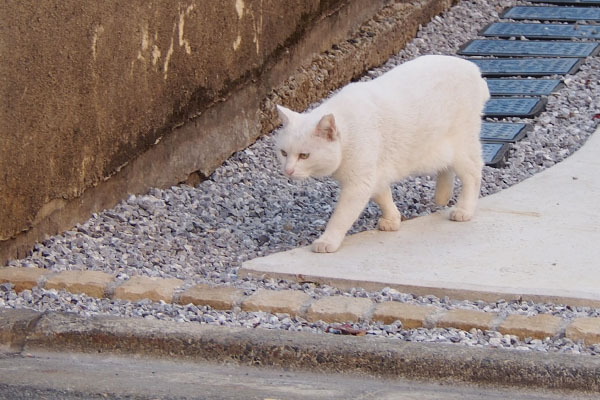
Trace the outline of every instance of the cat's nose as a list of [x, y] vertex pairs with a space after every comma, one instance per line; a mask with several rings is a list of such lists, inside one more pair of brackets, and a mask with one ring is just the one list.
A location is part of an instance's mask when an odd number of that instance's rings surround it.
[[289, 176], [292, 176], [294, 174], [295, 170], [294, 168], [285, 168], [285, 174]]

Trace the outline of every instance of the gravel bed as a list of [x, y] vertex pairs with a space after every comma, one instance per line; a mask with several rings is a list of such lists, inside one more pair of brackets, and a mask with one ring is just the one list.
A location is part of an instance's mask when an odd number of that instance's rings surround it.
[[[165, 190], [153, 189], [144, 195], [131, 196], [114, 208], [95, 215], [86, 223], [36, 245], [32, 255], [24, 259], [10, 261], [8, 265], [44, 267], [54, 271], [86, 269], [116, 273], [119, 279], [127, 280], [132, 274], [185, 279], [187, 287], [200, 283], [240, 287], [250, 293], [258, 288], [303, 290], [316, 298], [335, 294], [371, 298], [377, 301], [392, 300], [418, 304], [433, 304], [447, 309], [462, 308], [531, 315], [549, 313], [567, 318], [579, 316], [600, 316], [600, 309], [515, 301], [494, 303], [457, 301], [431, 296], [415, 296], [386, 289], [380, 292], [368, 292], [358, 289], [344, 291], [331, 287], [283, 281], [238, 279], [237, 272], [243, 261], [268, 254], [310, 244], [322, 232], [335, 204], [339, 189], [333, 180], [327, 179], [293, 182], [283, 176], [274, 156], [272, 138], [263, 137], [247, 149], [235, 154], [208, 179], [195, 187], [182, 185]], [[512, 146], [505, 167], [497, 169], [485, 167], [481, 191], [484, 196], [513, 185], [563, 160], [578, 149], [594, 131], [598, 120], [593, 117], [600, 112], [600, 86], [597, 73], [600, 69], [600, 57], [588, 57], [578, 74], [565, 78], [565, 87], [549, 97], [546, 111], [536, 118], [534, 128], [525, 139]], [[17, 295], [7, 283], [0, 286], [0, 307], [26, 307], [38, 310], [73, 311], [84, 315], [107, 314], [226, 325], [324, 332], [328, 325], [308, 323], [300, 318], [265, 313], [220, 312], [204, 307], [99, 299], [52, 290], [35, 289]], [[368, 72], [362, 79], [367, 80], [378, 76], [394, 66], [423, 54], [455, 54], [461, 44], [474, 37], [482, 27], [496, 20], [503, 9], [519, 2], [504, 0], [463, 1], [422, 28], [417, 37], [402, 51], [381, 67]], [[399, 325], [355, 324], [373, 335], [399, 338], [403, 340], [460, 343], [473, 346], [509, 347], [513, 349], [593, 354], [600, 354], [600, 346], [586, 347], [567, 339], [519, 341], [516, 337], [475, 330], [468, 332], [453, 329], [405, 330]], [[435, 178], [425, 176], [408, 179], [392, 188], [396, 202], [403, 215], [409, 218], [428, 214], [438, 209], [433, 202]], [[380, 210], [370, 203], [352, 229], [352, 233], [375, 228]]]

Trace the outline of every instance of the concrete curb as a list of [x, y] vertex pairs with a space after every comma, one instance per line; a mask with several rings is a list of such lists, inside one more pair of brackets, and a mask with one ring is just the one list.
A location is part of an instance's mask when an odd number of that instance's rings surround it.
[[282, 367], [286, 369], [344, 373], [356, 373], [386, 378], [430, 379], [485, 384], [521, 386], [593, 392], [600, 392], [600, 359], [596, 357], [497, 350], [429, 343], [410, 343], [382, 338], [341, 336], [258, 329], [231, 328], [202, 325], [178, 324], [133, 318], [105, 317], [85, 318], [74, 314], [60, 313], [41, 313], [24, 310], [0, 310], [0, 338], [4, 347], [17, 352], [40, 351], [61, 351], [151, 356], [238, 363], [242, 365]]
[[341, 296], [335, 296], [313, 299], [302, 291], [292, 290], [277, 291], [261, 289], [248, 296], [243, 290], [229, 287], [213, 287], [206, 285], [198, 285], [181, 291], [184, 281], [176, 279], [151, 278], [139, 276], [126, 281], [117, 280], [115, 276], [94, 271], [65, 271], [57, 273], [38, 268], [0, 267], [0, 283], [11, 283], [18, 292], [36, 287], [48, 289], [61, 289], [94, 297], [103, 292], [107, 298], [136, 302], [145, 299], [183, 305], [209, 306], [217, 310], [232, 310], [239, 306], [243, 311], [256, 312], [284, 313], [294, 317], [300, 317], [312, 322], [322, 321], [334, 324], [347, 322], [378, 321], [389, 324], [400, 320], [406, 329], [421, 328], [454, 328], [468, 331], [472, 329], [488, 330], [516, 336], [522, 339], [531, 338], [541, 339], [563, 337], [589, 345], [600, 343], [600, 317], [582, 317], [569, 320], [548, 314], [541, 314], [533, 316], [513, 315], [504, 316], [497, 313], [477, 310], [455, 309], [449, 311], [435, 306], [405, 304], [394, 301], [376, 302], [370, 299]]

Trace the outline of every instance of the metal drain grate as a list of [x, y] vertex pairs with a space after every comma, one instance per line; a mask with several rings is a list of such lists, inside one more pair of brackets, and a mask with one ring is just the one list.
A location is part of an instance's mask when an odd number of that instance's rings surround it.
[[549, 95], [559, 87], [562, 81], [558, 79], [487, 79], [487, 82], [491, 95], [501, 96], [520, 95]]
[[562, 5], [586, 6], [600, 6], [600, 0], [529, 0], [529, 2], [534, 3], [542, 3]]
[[578, 70], [582, 60], [577, 58], [526, 58], [504, 59], [484, 59], [470, 58], [469, 60], [473, 62], [479, 66], [484, 76], [491, 77], [516, 76], [539, 76], [573, 74]]
[[531, 125], [523, 123], [490, 122], [483, 122], [480, 137], [482, 141], [503, 142], [516, 142], [525, 136], [527, 132], [531, 129]]
[[477, 39], [469, 42], [457, 53], [461, 55], [478, 56], [476, 55], [488, 56], [545, 56], [568, 57], [585, 57], [593, 55], [598, 52], [600, 47], [599, 43], [581, 42], [532, 41], [497, 40], [481, 39]]
[[532, 39], [560, 39], [585, 38], [600, 39], [600, 26], [596, 25], [553, 24], [518, 23], [502, 22], [497, 22], [490, 25], [482, 31], [481, 35], [489, 37], [501, 37], [505, 38], [514, 37], [524, 37]]
[[505, 158], [509, 145], [505, 143], [482, 143], [482, 154], [484, 162], [487, 166], [497, 167], [501, 166], [504, 162]]
[[507, 117], [511, 117], [532, 118], [539, 114], [545, 108], [545, 102], [541, 98], [535, 97], [524, 98], [518, 97], [512, 98], [492, 98], [487, 102], [483, 113], [485, 117], [496, 117], [500, 118]]
[[590, 21], [600, 21], [600, 8], [578, 7], [537, 6], [516, 6], [502, 13], [501, 18], [514, 19], [521, 20], [525, 19], [530, 20], [567, 21], [577, 21], [581, 20]]

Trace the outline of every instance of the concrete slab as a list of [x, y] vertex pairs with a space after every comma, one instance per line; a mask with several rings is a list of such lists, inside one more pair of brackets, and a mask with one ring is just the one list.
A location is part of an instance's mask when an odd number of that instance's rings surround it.
[[241, 277], [250, 274], [324, 283], [344, 288], [355, 287], [376, 290], [387, 286], [401, 291], [422, 295], [448, 296], [452, 298], [489, 301], [520, 298], [528, 300], [600, 307], [600, 211], [598, 207], [600, 194], [600, 128], [578, 152], [563, 162], [517, 185], [482, 199], [475, 219], [466, 223], [449, 222], [447, 210], [428, 216], [405, 221], [398, 232], [365, 232], [347, 237], [339, 252], [331, 254], [314, 254], [306, 247], [251, 260], [245, 263], [240, 271]]

